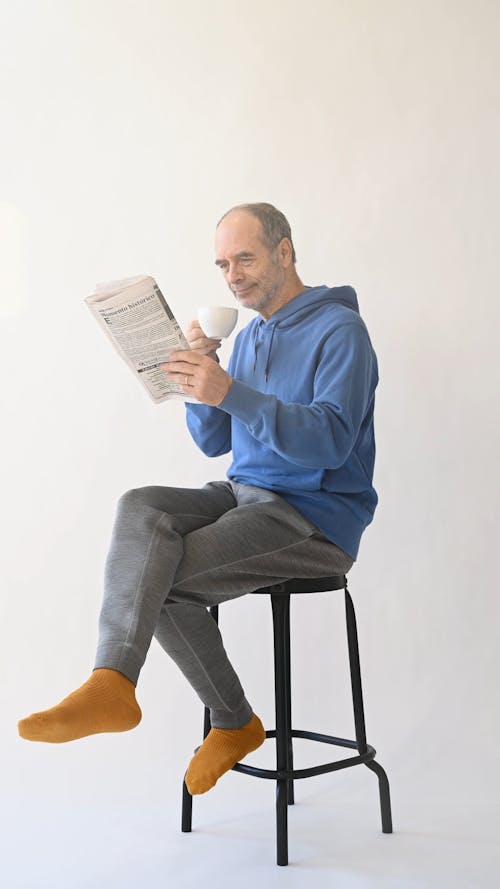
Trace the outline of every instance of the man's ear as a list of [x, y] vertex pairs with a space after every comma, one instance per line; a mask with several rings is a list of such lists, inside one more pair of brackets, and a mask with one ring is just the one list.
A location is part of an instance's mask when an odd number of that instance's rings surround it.
[[284, 268], [288, 268], [292, 263], [292, 245], [289, 239], [285, 237], [280, 242], [277, 248], [281, 266]]

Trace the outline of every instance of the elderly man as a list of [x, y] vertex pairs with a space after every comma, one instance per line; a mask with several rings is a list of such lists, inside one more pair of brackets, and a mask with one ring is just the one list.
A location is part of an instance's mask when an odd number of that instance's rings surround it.
[[188, 429], [197, 444], [208, 457], [233, 451], [226, 480], [210, 482], [200, 489], [152, 486], [128, 491], [119, 499], [106, 571], [95, 668], [87, 682], [56, 706], [19, 722], [19, 733], [28, 740], [64, 742], [95, 733], [125, 731], [137, 725], [141, 717], [134, 690], [153, 635], [175, 661], [210, 712], [212, 729], [187, 768], [186, 784], [192, 794], [208, 791], [225, 771], [262, 743], [266, 735], [226, 654], [219, 630], [206, 608], [293, 576], [312, 577], [347, 573], [356, 558], [362, 533], [372, 518], [378, 498], [372, 484], [375, 450], [373, 421], [374, 395], [378, 379], [376, 358], [352, 287], [305, 286], [297, 273], [290, 226], [281, 212], [268, 203], [234, 206], [220, 221], [216, 230], [216, 262], [237, 301], [258, 314], [238, 335], [226, 372], [216, 357], [220, 342], [207, 338], [194, 320], [186, 333], [192, 350], [174, 353], [164, 370], [199, 402], [186, 404]]

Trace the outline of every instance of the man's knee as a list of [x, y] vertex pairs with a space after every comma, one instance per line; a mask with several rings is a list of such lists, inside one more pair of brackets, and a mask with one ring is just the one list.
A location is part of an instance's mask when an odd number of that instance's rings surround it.
[[152, 485], [130, 489], [123, 493], [118, 500], [117, 509], [121, 514], [142, 512], [150, 508], [173, 515], [193, 509], [193, 492], [189, 489], [166, 486], [156, 486]]
[[153, 505], [155, 486], [146, 486], [130, 489], [124, 492], [120, 497], [117, 504], [117, 510], [121, 512], [128, 512], [135, 511], [141, 507]]

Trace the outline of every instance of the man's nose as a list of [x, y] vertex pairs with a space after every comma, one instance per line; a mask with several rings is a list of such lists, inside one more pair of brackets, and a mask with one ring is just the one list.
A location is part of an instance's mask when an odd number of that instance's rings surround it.
[[230, 285], [235, 284], [242, 280], [242, 276], [241, 267], [235, 263], [234, 265], [230, 265], [227, 275], [227, 280]]

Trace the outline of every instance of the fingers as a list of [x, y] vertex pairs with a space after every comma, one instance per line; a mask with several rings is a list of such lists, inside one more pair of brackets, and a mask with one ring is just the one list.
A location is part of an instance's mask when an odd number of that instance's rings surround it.
[[190, 350], [172, 353], [168, 361], [161, 365], [162, 370], [166, 371], [168, 378], [179, 385], [186, 395], [192, 395], [201, 402], [213, 406], [219, 405], [227, 393], [233, 379], [214, 361], [205, 355]]
[[186, 394], [192, 387], [194, 382], [193, 369], [194, 369], [192, 364], [178, 362], [173, 365], [169, 362], [160, 366], [165, 371], [170, 382], [175, 383], [180, 386]]
[[216, 351], [221, 345], [221, 341], [204, 337], [192, 340], [187, 337], [188, 341], [190, 345], [193, 350], [199, 351], [207, 355]]
[[165, 364], [160, 365], [161, 369], [167, 372], [169, 377], [174, 381], [180, 384], [184, 383], [185, 379], [192, 376], [196, 368], [200, 366], [205, 362], [212, 364], [212, 360], [197, 352], [189, 351], [184, 351], [172, 352], [170, 357]]
[[[180, 372], [191, 372], [191, 365], [200, 365], [207, 361], [207, 356], [199, 353], [198, 350], [177, 350], [172, 352], [167, 360], [166, 364], [162, 366], [169, 370], [174, 370], [173, 364], [180, 365]], [[185, 365], [189, 365], [186, 370]]]
[[186, 338], [191, 348], [204, 354], [214, 353], [221, 346], [221, 340], [206, 337], [197, 319], [194, 319], [188, 323], [186, 331]]

